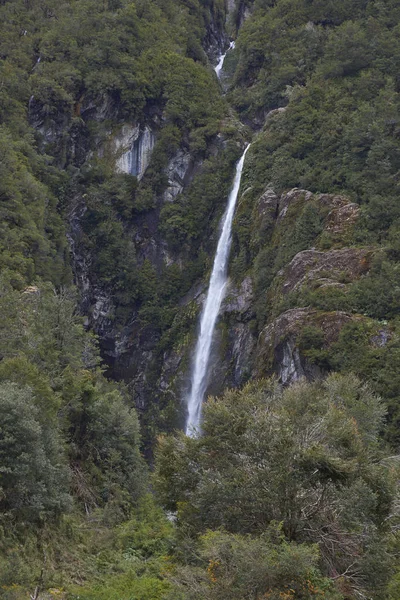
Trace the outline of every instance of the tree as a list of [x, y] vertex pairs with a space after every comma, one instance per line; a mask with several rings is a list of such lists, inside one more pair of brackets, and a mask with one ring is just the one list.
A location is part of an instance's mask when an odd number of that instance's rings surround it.
[[40, 423], [40, 416], [31, 390], [28, 386], [21, 387], [14, 383], [6, 382], [0, 384], [0, 484], [1, 488], [0, 507], [2, 512], [14, 518], [37, 521], [45, 512], [55, 516], [66, 510], [70, 501], [67, 491], [68, 473], [62, 454], [62, 447], [56, 432], [48, 420], [46, 424]]
[[209, 532], [201, 537], [200, 548], [201, 567], [181, 567], [170, 577], [175, 583], [175, 588], [168, 598], [183, 600], [257, 600], [300, 599], [305, 600], [318, 599], [333, 600], [343, 598], [334, 588], [329, 580], [322, 576], [317, 567], [319, 554], [316, 546], [300, 545], [286, 542], [278, 527], [272, 526], [262, 536], [256, 537], [220, 532]]
[[[381, 464], [378, 434], [385, 411], [381, 402], [369, 389], [353, 376], [330, 375], [325, 382], [310, 383], [302, 382], [284, 390], [275, 380], [249, 383], [242, 391], [228, 391], [219, 399], [210, 398], [205, 407], [201, 437], [190, 439], [182, 435], [161, 438], [157, 455], [155, 484], [161, 499], [167, 509], [177, 510], [180, 528], [193, 536], [221, 527], [232, 533], [260, 535], [273, 521], [282, 522], [283, 531], [288, 541], [317, 543], [320, 549], [324, 573], [336, 579], [344, 578], [356, 589], [374, 588], [376, 598], [387, 577], [387, 565], [383, 542], [393, 496], [393, 491], [389, 469]], [[378, 559], [377, 546], [381, 549], [382, 557]]]

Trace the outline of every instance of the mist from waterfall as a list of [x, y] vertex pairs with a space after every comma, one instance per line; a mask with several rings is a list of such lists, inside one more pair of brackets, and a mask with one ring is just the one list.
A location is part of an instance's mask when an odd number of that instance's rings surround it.
[[194, 357], [190, 391], [187, 402], [188, 414], [186, 429], [186, 434], [192, 436], [199, 432], [202, 405], [208, 382], [208, 375], [212, 341], [217, 319], [225, 292], [227, 281], [227, 271], [231, 242], [231, 232], [234, 213], [241, 182], [242, 172], [246, 154], [250, 146], [247, 146], [236, 167], [236, 171], [232, 189], [229, 196], [226, 211], [221, 222], [222, 226], [205, 304], [202, 312], [200, 324], [200, 331], [196, 346]]

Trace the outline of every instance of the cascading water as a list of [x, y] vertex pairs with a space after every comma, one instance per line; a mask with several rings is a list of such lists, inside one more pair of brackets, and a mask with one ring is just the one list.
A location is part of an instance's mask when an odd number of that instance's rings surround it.
[[237, 165], [233, 186], [228, 199], [227, 209], [222, 220], [222, 229], [217, 248], [207, 296], [200, 323], [200, 331], [195, 350], [191, 383], [191, 388], [187, 403], [188, 409], [188, 416], [186, 428], [186, 434], [193, 437], [199, 429], [202, 405], [208, 382], [208, 371], [213, 333], [224, 295], [227, 281], [227, 270], [231, 241], [231, 231], [233, 218], [241, 181], [242, 172], [246, 154], [250, 145], [248, 145]]
[[235, 48], [235, 42], [233, 41], [231, 41], [230, 45], [228, 50], [225, 54], [221, 55], [220, 59], [216, 67], [215, 66], [215, 71], [217, 75], [218, 78], [220, 78], [220, 76], [223, 66], [227, 53], [230, 50]]

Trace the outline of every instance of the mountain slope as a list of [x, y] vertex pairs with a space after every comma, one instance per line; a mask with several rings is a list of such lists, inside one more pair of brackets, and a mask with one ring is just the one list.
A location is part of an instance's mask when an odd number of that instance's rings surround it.
[[[294, 0], [191, 0], [30, 1], [0, 2], [0, 157], [0, 305], [2, 309], [0, 367], [1, 547], [0, 590], [7, 600], [60, 598], [94, 600], [221, 598], [397, 598], [398, 586], [396, 486], [399, 406], [399, 107], [400, 15], [397, 2]], [[209, 392], [221, 396], [206, 408], [206, 436], [191, 441], [178, 434], [156, 439], [182, 426], [185, 418], [184, 400], [198, 321], [236, 160], [251, 138], [234, 225], [229, 286], [216, 332]], [[164, 509], [178, 512], [168, 520], [149, 494], [149, 467], [157, 447], [155, 486]], [[227, 55], [220, 83], [211, 67], [232, 38], [236, 38], [236, 48]]]

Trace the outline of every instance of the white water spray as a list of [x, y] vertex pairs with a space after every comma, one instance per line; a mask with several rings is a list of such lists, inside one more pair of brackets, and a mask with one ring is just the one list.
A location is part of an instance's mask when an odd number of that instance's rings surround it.
[[222, 55], [221, 55], [220, 59], [216, 67], [215, 66], [215, 71], [217, 75], [218, 78], [220, 78], [220, 76], [223, 66], [226, 56], [228, 51], [235, 48], [235, 42], [233, 41], [231, 41], [230, 45], [226, 53]]
[[245, 158], [249, 146], [247, 146], [237, 165], [233, 186], [228, 199], [227, 208], [222, 220], [222, 229], [217, 248], [207, 296], [200, 323], [200, 331], [195, 351], [191, 384], [191, 388], [187, 403], [188, 409], [188, 416], [185, 435], [194, 436], [199, 429], [202, 405], [208, 382], [208, 372], [212, 340], [215, 326], [225, 292], [227, 280], [227, 271], [231, 240], [231, 231], [233, 218], [241, 181], [242, 172]]

